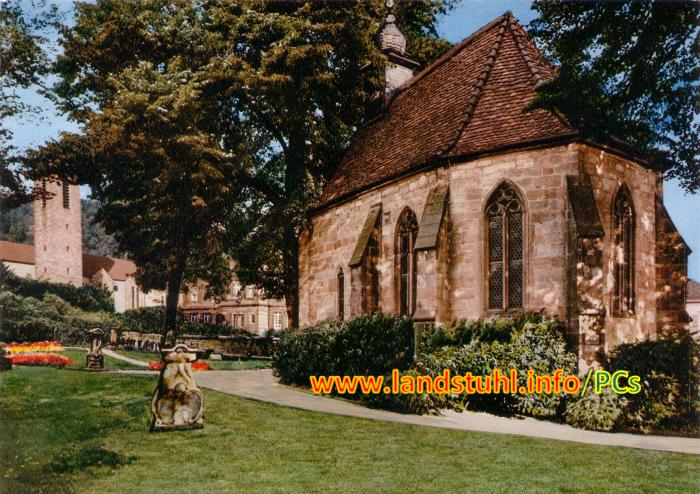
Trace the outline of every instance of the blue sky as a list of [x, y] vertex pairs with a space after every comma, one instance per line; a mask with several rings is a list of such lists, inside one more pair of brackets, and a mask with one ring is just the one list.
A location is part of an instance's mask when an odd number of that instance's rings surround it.
[[[441, 20], [439, 27], [439, 35], [452, 42], [459, 41], [506, 11], [511, 10], [524, 26], [536, 16], [530, 8], [530, 2], [525, 0], [462, 0], [453, 12]], [[692, 279], [700, 280], [700, 194], [691, 195], [684, 193], [675, 181], [665, 181], [665, 203], [675, 224], [695, 254], [691, 255], [689, 262], [689, 273]], [[7, 122], [7, 127], [14, 131], [15, 135], [14, 143], [21, 148], [40, 144], [46, 140], [56, 136], [63, 131], [75, 131], [76, 127], [56, 112], [48, 102], [32, 91], [23, 91], [21, 94], [27, 101], [40, 106], [44, 111], [40, 118], [29, 119], [23, 118], [12, 119]], [[68, 7], [71, 3], [64, 1], [59, 3], [64, 7]]]

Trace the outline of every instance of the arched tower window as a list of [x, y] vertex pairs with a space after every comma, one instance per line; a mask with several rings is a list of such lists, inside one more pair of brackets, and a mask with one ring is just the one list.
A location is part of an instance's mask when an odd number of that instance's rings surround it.
[[612, 208], [613, 272], [614, 281], [612, 306], [614, 315], [626, 315], [634, 312], [634, 247], [635, 225], [635, 213], [631, 195], [627, 187], [621, 186], [613, 200]]
[[69, 208], [70, 206], [70, 195], [69, 184], [65, 181], [63, 181], [62, 184], [63, 208]]
[[489, 199], [486, 209], [486, 250], [488, 263], [487, 274], [487, 309], [502, 311], [523, 308], [524, 274], [523, 262], [524, 258], [524, 211], [523, 204], [515, 190], [505, 183], [496, 189]]
[[380, 240], [381, 236], [378, 221], [371, 231], [366, 246], [365, 252], [362, 261], [362, 311], [366, 314], [371, 314], [379, 311], [379, 272], [378, 267], [380, 251]]
[[397, 264], [396, 269], [396, 284], [397, 288], [399, 313], [403, 316], [408, 316], [412, 315], [416, 307], [416, 280], [415, 257], [413, 249], [418, 230], [418, 225], [415, 213], [410, 208], [404, 210], [399, 218], [396, 235], [396, 260]]
[[337, 274], [337, 292], [338, 320], [344, 320], [345, 304], [344, 287], [345, 289], [344, 274], [342, 267], [339, 267]]

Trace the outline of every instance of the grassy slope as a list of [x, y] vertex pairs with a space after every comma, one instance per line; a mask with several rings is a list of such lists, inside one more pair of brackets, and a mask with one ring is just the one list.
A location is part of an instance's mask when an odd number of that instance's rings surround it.
[[462, 432], [379, 422], [308, 412], [247, 400], [205, 390], [206, 424], [204, 430], [174, 433], [147, 434], [149, 398], [155, 382], [153, 378], [39, 368], [23, 368], [0, 374], [0, 490], [4, 492], [98, 492], [102, 493], [215, 492], [513, 492], [696, 492], [700, 482], [700, 457], [623, 448], [603, 447], [502, 435]]

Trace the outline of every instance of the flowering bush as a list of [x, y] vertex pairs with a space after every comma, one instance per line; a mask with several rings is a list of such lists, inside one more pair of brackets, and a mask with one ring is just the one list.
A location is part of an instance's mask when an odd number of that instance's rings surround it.
[[45, 353], [50, 352], [61, 352], [65, 350], [60, 343], [56, 342], [42, 341], [43, 342], [20, 343], [11, 343], [6, 346], [7, 351], [12, 354], [30, 353], [39, 352]]
[[14, 355], [7, 357], [12, 361], [13, 365], [40, 366], [45, 366], [64, 367], [73, 363], [69, 358], [60, 355], [48, 354], [27, 354], [21, 355]]
[[[191, 366], [194, 371], [201, 371], [210, 370], [210, 366], [206, 362], [200, 361], [194, 361]], [[149, 368], [153, 370], [158, 370], [162, 369], [163, 365], [163, 361], [153, 361], [148, 363]]]

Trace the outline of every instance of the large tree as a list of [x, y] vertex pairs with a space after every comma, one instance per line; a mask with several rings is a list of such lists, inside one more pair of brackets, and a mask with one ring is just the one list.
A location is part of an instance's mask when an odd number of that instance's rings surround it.
[[[251, 180], [247, 180], [251, 194], [245, 206], [238, 209], [230, 230], [232, 251], [239, 263], [239, 275], [242, 280], [262, 286], [269, 295], [286, 299], [291, 326], [298, 324], [298, 271], [299, 235], [304, 227], [305, 213], [318, 200], [324, 182], [331, 177], [353, 133], [367, 115], [381, 89], [383, 60], [377, 49], [375, 37], [387, 13], [382, 0], [353, 2], [257, 2], [244, 16], [225, 7], [219, 10], [216, 27], [239, 48], [233, 54], [224, 52], [212, 67], [222, 68], [232, 63], [243, 69], [222, 74], [221, 85], [229, 88], [221, 119], [227, 123], [227, 133], [248, 135], [246, 152], [250, 159]], [[447, 50], [448, 44], [438, 38], [435, 29], [437, 16], [451, 7], [452, 3], [426, 1], [401, 3], [396, 11], [410, 48], [420, 62], [427, 63]]]
[[166, 311], [163, 331], [165, 343], [172, 343], [176, 335], [176, 317], [178, 297], [184, 283], [206, 280], [213, 296], [221, 295], [228, 287], [231, 273], [226, 248], [227, 235], [224, 218], [231, 216], [233, 206], [241, 200], [235, 162], [210, 160], [209, 151], [220, 137], [204, 130], [215, 109], [209, 106], [210, 100], [203, 98], [201, 74], [190, 69], [187, 62], [176, 56], [165, 66], [142, 60], [115, 72], [109, 73], [99, 80], [99, 111], [87, 106], [76, 108], [85, 131], [80, 134], [68, 134], [29, 153], [27, 160], [36, 176], [57, 175], [69, 180], [75, 178], [91, 187], [93, 196], [100, 201], [97, 219], [116, 240], [120, 248], [137, 266], [136, 278], [145, 290], [166, 289]]
[[631, 2], [557, 2], [538, 0], [532, 4], [540, 16], [532, 22], [530, 31], [548, 55], [559, 64], [558, 77], [550, 84], [542, 88], [536, 105], [560, 111], [585, 134], [601, 140], [618, 138], [631, 145], [639, 153], [650, 158], [670, 177], [676, 177], [687, 191], [700, 190], [700, 101], [698, 93], [700, 82], [700, 5], [696, 2], [637, 1]]
[[[55, 90], [63, 109], [84, 126], [84, 135], [68, 136], [36, 153], [33, 162], [50, 161], [64, 174], [76, 176], [93, 187], [93, 193], [103, 205], [99, 220], [139, 266], [140, 280], [152, 287], [173, 275], [155, 276], [158, 272], [175, 274], [184, 254], [190, 261], [216, 258], [227, 249], [238, 261], [241, 281], [258, 284], [272, 297], [286, 297], [291, 323], [296, 324], [298, 312], [298, 239], [307, 209], [318, 199], [323, 182], [331, 176], [352, 133], [361, 122], [381, 85], [381, 56], [375, 45], [375, 36], [386, 14], [382, 0], [347, 2], [189, 2], [100, 0], [94, 4], [78, 3], [75, 23], [62, 31], [63, 54], [56, 67], [61, 79]], [[398, 16], [406, 20], [405, 33], [423, 63], [440, 54], [448, 46], [435, 35], [435, 18], [452, 3], [426, 0], [400, 4]], [[210, 194], [201, 203], [192, 196], [199, 185]], [[190, 220], [191, 207], [201, 207], [202, 221]], [[231, 197], [232, 184], [240, 185], [243, 196]], [[215, 229], [216, 250], [205, 245]], [[152, 170], [163, 170], [164, 178]]]
[[27, 13], [19, 0], [0, 2], [0, 209], [7, 210], [32, 199], [31, 195], [25, 183], [16, 150], [11, 143], [13, 135], [5, 123], [8, 118], [35, 113], [37, 108], [23, 100], [18, 91], [34, 86], [42, 86], [48, 70], [48, 60], [43, 46], [46, 40], [43, 35], [54, 15], [54, 9], [47, 9], [37, 6], [34, 14]]

